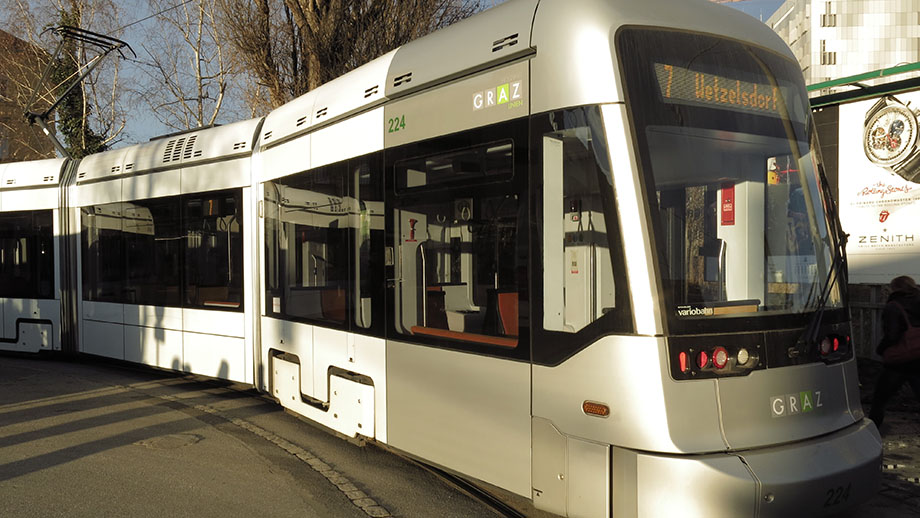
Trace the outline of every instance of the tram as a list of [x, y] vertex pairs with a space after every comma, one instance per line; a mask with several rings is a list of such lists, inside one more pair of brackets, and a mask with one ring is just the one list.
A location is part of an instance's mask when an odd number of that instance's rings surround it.
[[346, 436], [361, 436], [464, 476], [532, 499], [536, 508], [569, 517], [752, 516], [823, 516], [853, 508], [873, 495], [880, 481], [881, 439], [861, 410], [849, 321], [843, 237], [828, 193], [801, 71], [787, 47], [767, 26], [744, 14], [703, 0], [511, 0], [472, 18], [407, 44], [261, 117], [215, 128], [200, 129], [75, 160], [49, 160], [0, 166], [0, 350], [69, 351], [246, 383], [275, 397], [281, 405]]

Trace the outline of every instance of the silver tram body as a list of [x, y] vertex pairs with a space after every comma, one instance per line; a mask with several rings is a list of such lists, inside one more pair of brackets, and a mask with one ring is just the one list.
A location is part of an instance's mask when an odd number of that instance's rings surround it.
[[[535, 506], [564, 516], [815, 516], [840, 512], [866, 500], [878, 485], [882, 441], [860, 408], [835, 221], [827, 212], [807, 98], [797, 65], [784, 43], [767, 27], [744, 14], [701, 1], [514, 0], [400, 48], [258, 119], [174, 136], [69, 162], [47, 161], [5, 166], [0, 201], [5, 253], [11, 246], [8, 221], [42, 207], [53, 224], [54, 289], [3, 298], [3, 350], [63, 349], [243, 382], [270, 393], [283, 405], [342, 434], [367, 438], [534, 500]], [[6, 182], [7, 174], [37, 182], [26, 186]]]

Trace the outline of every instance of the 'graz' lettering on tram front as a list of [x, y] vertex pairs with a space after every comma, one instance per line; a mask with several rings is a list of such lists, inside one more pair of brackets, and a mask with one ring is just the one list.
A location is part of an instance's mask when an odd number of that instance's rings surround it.
[[818, 390], [812, 391], [803, 391], [796, 393], [770, 397], [770, 404], [771, 412], [773, 417], [786, 417], [801, 414], [809, 413], [823, 407], [822, 398], [822, 391]]

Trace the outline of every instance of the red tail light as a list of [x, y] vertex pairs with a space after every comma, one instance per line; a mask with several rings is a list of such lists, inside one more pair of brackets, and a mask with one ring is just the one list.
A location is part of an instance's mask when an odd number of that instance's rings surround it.
[[698, 365], [700, 369], [702, 369], [708, 366], [709, 361], [709, 357], [706, 351], [702, 351], [699, 353], [698, 360]]
[[714, 366], [718, 369], [723, 369], [728, 364], [729, 355], [727, 351], [724, 347], [717, 347], [714, 352], [712, 358]]

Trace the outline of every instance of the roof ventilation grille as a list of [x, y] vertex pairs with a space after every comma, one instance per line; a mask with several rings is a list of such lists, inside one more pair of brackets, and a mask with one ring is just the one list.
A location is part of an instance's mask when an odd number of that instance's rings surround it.
[[494, 53], [502, 50], [502, 49], [516, 45], [518, 42], [518, 38], [519, 34], [515, 33], [493, 42], [492, 51]]
[[368, 98], [378, 93], [379, 87], [379, 85], [375, 85], [370, 88], [366, 89], [365, 92], [364, 98]]
[[172, 154], [171, 161], [179, 161], [182, 156], [183, 147], [187, 138], [184, 137], [177, 140]]
[[319, 109], [316, 113], [316, 117], [317, 119], [322, 117], [326, 115], [327, 113], [327, 108], [326, 107]]
[[238, 150], [245, 149], [247, 146], [247, 142], [243, 141], [245, 142], [239, 142], [234, 144], [233, 146], [233, 150]]
[[407, 83], [411, 82], [412, 77], [412, 73], [410, 71], [409, 73], [398, 76], [394, 79], [393, 86], [397, 87]]
[[131, 171], [134, 167], [134, 163], [129, 163], [124, 166], [124, 169], [127, 173], [127, 171]]
[[201, 151], [194, 152], [193, 148], [197, 139], [197, 135], [192, 135], [194, 136], [189, 137], [184, 148], [183, 159], [189, 159], [195, 156], [201, 156]]
[[265, 132], [263, 136], [263, 140], [267, 140], [271, 138], [272, 136], [272, 131], [267, 131], [269, 132]]
[[307, 116], [304, 116], [296, 120], [296, 127], [299, 127], [306, 123], [308, 118]]
[[120, 165], [116, 165], [111, 168], [111, 173], [118, 173], [121, 171], [121, 167]]
[[172, 154], [177, 140], [169, 140], [164, 151], [163, 160], [164, 163], [167, 163], [171, 161]]

